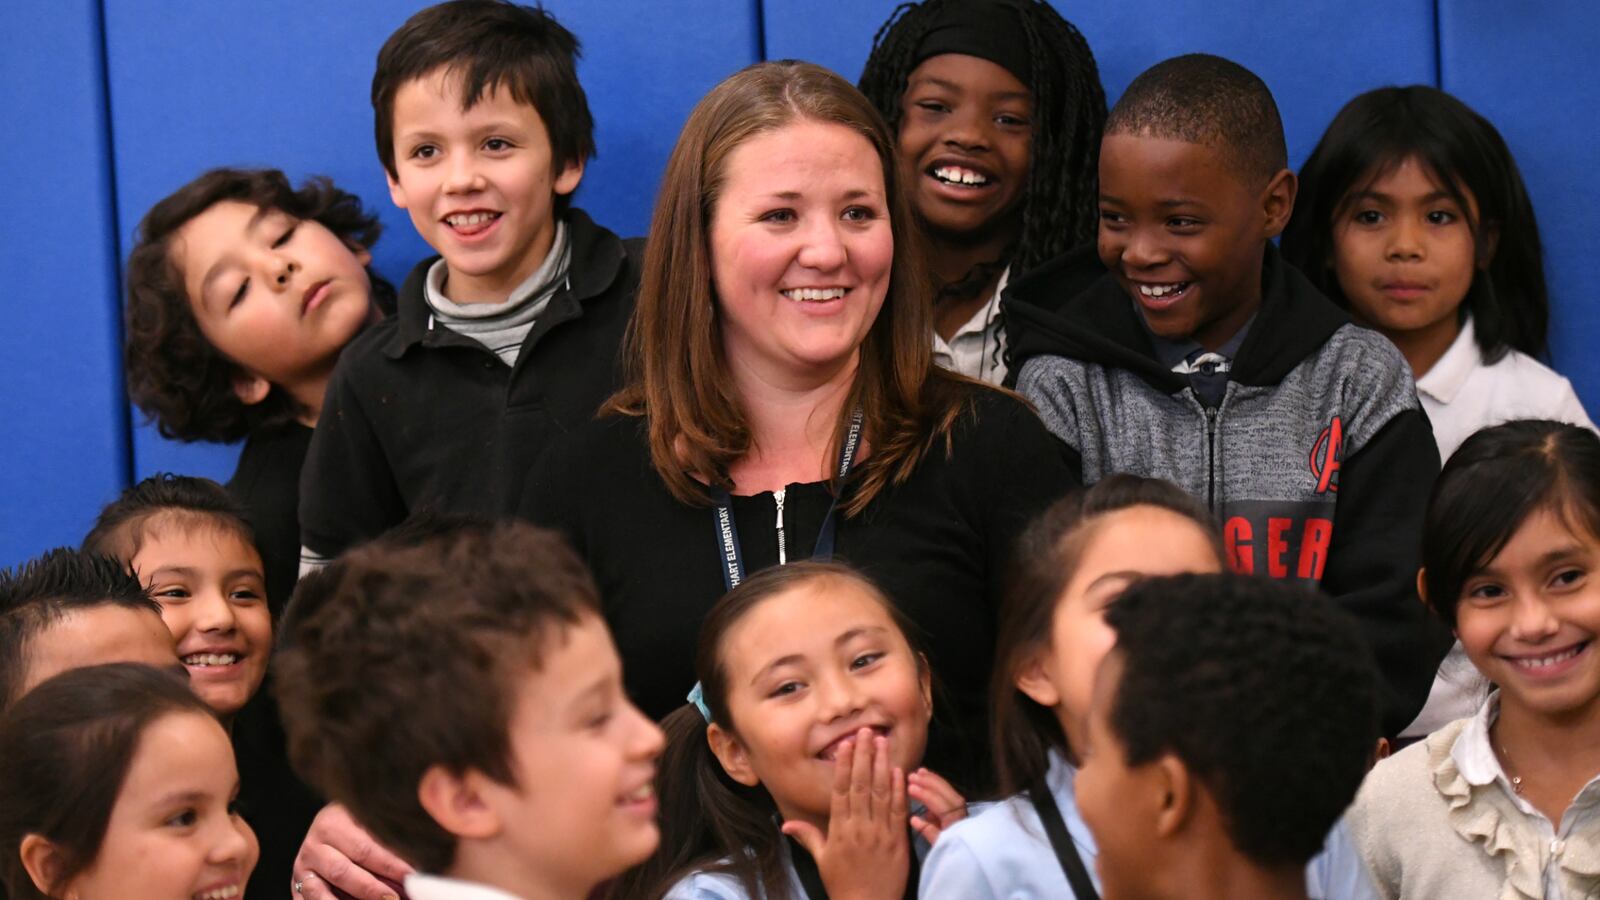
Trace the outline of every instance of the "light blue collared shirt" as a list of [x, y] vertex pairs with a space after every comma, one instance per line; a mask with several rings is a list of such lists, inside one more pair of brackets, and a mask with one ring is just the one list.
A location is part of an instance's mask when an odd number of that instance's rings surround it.
[[[1035, 808], [1025, 794], [1013, 796], [964, 821], [958, 822], [942, 834], [924, 862], [919, 897], [923, 900], [1017, 900], [1024, 898], [1070, 898], [1074, 897]], [[1308, 892], [1312, 900], [1377, 900], [1377, 894], [1341, 818], [1330, 833], [1320, 854], [1309, 863], [1306, 872]], [[1074, 789], [1075, 770], [1059, 753], [1052, 751], [1045, 782], [1061, 811], [1068, 832], [1090, 872], [1097, 891], [1100, 887], [1095, 841], [1077, 807]]]

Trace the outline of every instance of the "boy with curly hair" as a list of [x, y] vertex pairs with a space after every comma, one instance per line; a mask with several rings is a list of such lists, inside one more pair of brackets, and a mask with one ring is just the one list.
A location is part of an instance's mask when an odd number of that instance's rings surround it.
[[219, 168], [206, 172], [155, 204], [142, 219], [127, 266], [125, 369], [130, 397], [168, 439], [246, 443], [229, 488], [244, 506], [257, 534], [273, 610], [278, 611], [291, 590], [298, 558], [298, 486], [300, 470], [335, 362], [345, 345], [392, 300], [393, 289], [367, 267], [381, 227], [354, 196], [324, 179], [310, 179], [296, 189], [279, 170]]

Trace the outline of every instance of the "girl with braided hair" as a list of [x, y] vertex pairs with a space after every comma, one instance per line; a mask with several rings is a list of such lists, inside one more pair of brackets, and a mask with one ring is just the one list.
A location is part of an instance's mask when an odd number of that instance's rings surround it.
[[878, 31], [858, 85], [896, 133], [900, 165], [931, 252], [930, 261], [939, 289], [935, 302], [934, 361], [963, 374], [998, 384], [1006, 377], [1004, 324], [998, 297], [1010, 278], [1095, 237], [1098, 149], [1106, 115], [1105, 97], [1092, 52], [1082, 35], [1044, 0], [926, 0], [898, 6]]

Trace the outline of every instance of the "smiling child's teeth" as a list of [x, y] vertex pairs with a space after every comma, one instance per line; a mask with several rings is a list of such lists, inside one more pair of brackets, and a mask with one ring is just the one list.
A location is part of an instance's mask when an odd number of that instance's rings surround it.
[[822, 301], [843, 298], [846, 289], [841, 288], [816, 289], [812, 288], [801, 288], [782, 291], [785, 296], [792, 300], [807, 301]]
[[955, 166], [944, 166], [935, 169], [933, 174], [942, 181], [967, 185], [983, 185], [988, 183], [989, 179], [981, 174]]
[[236, 654], [192, 654], [184, 657], [182, 661], [186, 665], [200, 667], [231, 665], [237, 662], [240, 657]]
[[196, 900], [230, 900], [240, 895], [240, 889], [238, 885], [228, 885], [228, 886], [203, 893], [195, 895]]
[[498, 216], [494, 213], [481, 212], [463, 215], [453, 215], [446, 218], [447, 223], [455, 227], [463, 227], [485, 223]]
[[1159, 298], [1178, 291], [1187, 286], [1187, 283], [1175, 283], [1177, 284], [1159, 285], [1142, 284], [1138, 286], [1140, 291], [1144, 296], [1155, 298]]
[[1549, 656], [1537, 658], [1521, 658], [1514, 661], [1518, 666], [1524, 668], [1539, 668], [1554, 665], [1576, 656], [1584, 648], [1580, 646]]
[[656, 794], [652, 784], [647, 784], [626, 795], [624, 799], [629, 802], [642, 802], [651, 799]]

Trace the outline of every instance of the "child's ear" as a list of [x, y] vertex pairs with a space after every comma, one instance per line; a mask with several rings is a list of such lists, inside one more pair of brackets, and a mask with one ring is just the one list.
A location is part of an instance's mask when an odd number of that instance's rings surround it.
[[392, 202], [400, 209], [408, 209], [408, 204], [406, 191], [394, 175], [385, 168], [385, 176]]
[[924, 705], [929, 711], [931, 716], [933, 707], [931, 666], [925, 654], [918, 653], [919, 690], [921, 694]]
[[40, 894], [44, 896], [56, 896], [55, 892], [66, 886], [55, 883], [60, 869], [60, 857], [54, 844], [46, 838], [38, 834], [29, 833], [23, 837], [19, 847], [19, 853], [24, 869]]
[[1173, 754], [1167, 752], [1151, 764], [1155, 788], [1161, 792], [1157, 806], [1156, 833], [1160, 838], [1171, 838], [1183, 829], [1194, 812], [1196, 799], [1195, 792], [1199, 787], [1181, 760]]
[[1265, 218], [1264, 238], [1269, 239], [1277, 237], [1282, 233], [1291, 216], [1297, 192], [1298, 184], [1295, 174], [1286, 168], [1279, 171], [1267, 184], [1261, 195], [1262, 208]]
[[1482, 247], [1475, 265], [1481, 270], [1487, 270], [1492, 262], [1497, 251], [1500, 237], [1500, 227], [1498, 222], [1485, 222], [1482, 228]]
[[442, 765], [433, 765], [425, 771], [418, 785], [418, 797], [420, 805], [444, 830], [461, 838], [490, 839], [501, 831], [501, 823], [494, 809], [484, 799], [483, 790], [489, 778], [476, 770], [470, 769], [461, 774], [450, 773]]
[[583, 160], [577, 159], [567, 163], [553, 179], [552, 189], [555, 194], [565, 196], [570, 195], [578, 188], [585, 170], [585, 164]]
[[1047, 662], [1050, 654], [1040, 651], [1032, 654], [1020, 669], [1015, 679], [1016, 687], [1035, 702], [1047, 708], [1054, 708], [1062, 702], [1061, 692], [1056, 686]]
[[369, 248], [345, 238], [344, 242], [352, 254], [363, 267], [371, 266], [372, 256]]
[[242, 403], [248, 406], [257, 404], [265, 400], [271, 390], [272, 384], [259, 376], [239, 370], [233, 375], [232, 382], [233, 390]]
[[737, 738], [718, 724], [714, 723], [707, 726], [706, 737], [710, 749], [726, 773], [735, 781], [748, 787], [754, 787], [760, 784], [760, 780], [754, 772], [750, 764], [748, 753]]

